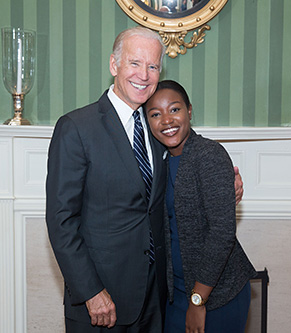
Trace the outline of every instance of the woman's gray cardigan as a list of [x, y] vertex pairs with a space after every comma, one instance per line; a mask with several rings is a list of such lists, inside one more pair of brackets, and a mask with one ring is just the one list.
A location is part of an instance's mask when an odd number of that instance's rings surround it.
[[[184, 146], [176, 177], [174, 191], [175, 209], [179, 239], [186, 293], [189, 298], [196, 281], [214, 287], [206, 304], [207, 310], [212, 310], [226, 304], [238, 294], [249, 279], [255, 276], [256, 272], [243, 250], [236, 237], [236, 227], [234, 177], [234, 172], [232, 162], [224, 148], [219, 143], [202, 137], [191, 130], [190, 135]], [[171, 244], [169, 222], [167, 214], [165, 223], [167, 252], [167, 279], [169, 291], [169, 300], [173, 301], [173, 271], [171, 255]]]

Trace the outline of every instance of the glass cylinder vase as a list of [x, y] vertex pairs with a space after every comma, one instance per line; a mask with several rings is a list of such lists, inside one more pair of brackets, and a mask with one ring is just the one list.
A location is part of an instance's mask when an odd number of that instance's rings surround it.
[[24, 97], [31, 89], [34, 83], [35, 69], [35, 55], [36, 33], [31, 30], [24, 30], [17, 28], [2, 28], [2, 75], [4, 84], [9, 93], [11, 93], [13, 98], [14, 114], [14, 118], [8, 120], [3, 124], [16, 125], [28, 125], [31, 123], [27, 120], [22, 118]]

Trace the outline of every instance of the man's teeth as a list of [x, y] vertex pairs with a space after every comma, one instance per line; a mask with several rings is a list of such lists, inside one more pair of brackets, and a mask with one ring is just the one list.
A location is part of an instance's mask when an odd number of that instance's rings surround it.
[[178, 129], [177, 127], [173, 128], [170, 128], [162, 131], [163, 134], [171, 134], [175, 133]]
[[146, 85], [141, 85], [131, 82], [132, 85], [136, 88], [141, 90], [146, 88]]

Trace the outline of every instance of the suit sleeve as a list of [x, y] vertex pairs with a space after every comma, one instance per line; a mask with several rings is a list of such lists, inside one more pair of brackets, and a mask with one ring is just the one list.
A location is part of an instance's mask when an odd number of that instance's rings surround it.
[[221, 275], [234, 247], [236, 239], [235, 193], [234, 186], [234, 173], [232, 163], [226, 151], [221, 145], [216, 143], [203, 152], [204, 156], [201, 156], [200, 161], [204, 164], [199, 167], [199, 175], [203, 206], [208, 231], [203, 243], [201, 250], [201, 265], [197, 271], [197, 281], [212, 287], [215, 286]]
[[98, 275], [83, 238], [79, 231], [82, 224], [82, 206], [84, 186], [86, 178], [87, 164], [85, 153], [77, 128], [73, 121], [67, 116], [63, 116], [56, 125], [49, 149], [48, 166], [48, 171], [46, 185], [46, 193], [47, 197], [46, 210], [46, 219], [50, 241], [70, 295], [72, 304], [79, 304], [84, 302], [100, 292], [104, 287]]

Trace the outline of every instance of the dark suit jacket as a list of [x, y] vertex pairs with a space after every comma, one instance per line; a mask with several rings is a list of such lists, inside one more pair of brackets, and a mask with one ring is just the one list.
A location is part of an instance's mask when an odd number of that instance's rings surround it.
[[115, 110], [109, 100], [106, 91], [98, 102], [72, 112], [60, 118], [56, 125], [49, 149], [47, 184], [47, 202], [46, 217], [50, 240], [65, 281], [65, 313], [69, 318], [86, 322], [90, 319], [84, 302], [106, 288], [117, 307], [117, 324], [130, 324], [137, 318], [141, 310], [145, 297], [149, 266], [149, 258], [146, 252], [149, 248], [149, 231], [152, 227], [155, 246], [156, 266], [161, 302], [165, 300], [165, 257], [163, 223], [163, 202], [165, 183], [165, 165], [162, 157], [164, 149], [149, 133], [153, 155], [154, 173], [151, 198], [148, 206], [146, 200], [146, 189], [131, 146], [125, 131]]

